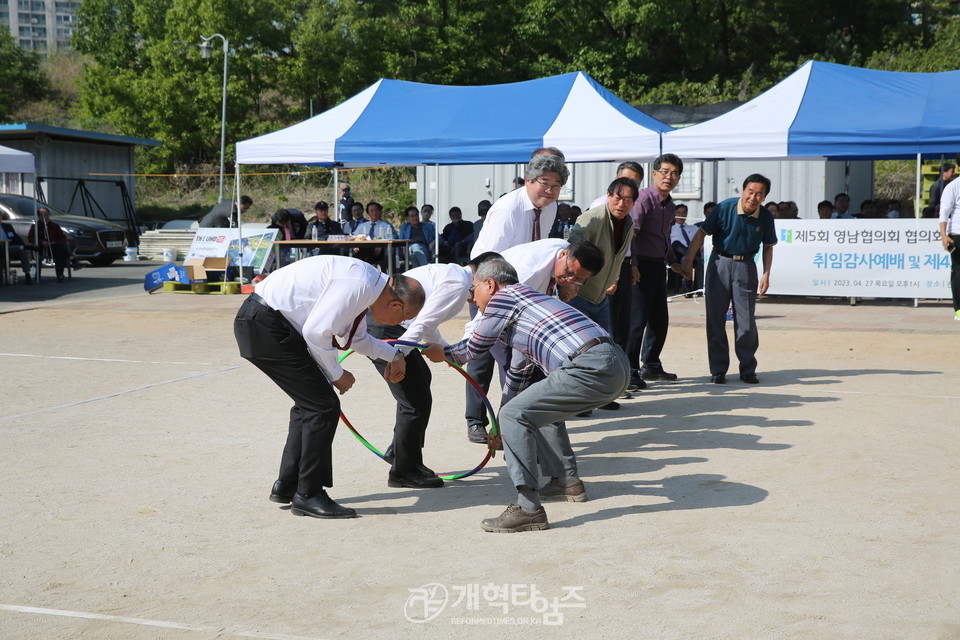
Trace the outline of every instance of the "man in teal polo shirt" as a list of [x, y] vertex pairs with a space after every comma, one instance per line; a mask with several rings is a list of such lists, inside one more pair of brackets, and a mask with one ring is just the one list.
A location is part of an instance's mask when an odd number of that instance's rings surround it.
[[[689, 279], [692, 275], [693, 259], [702, 245], [705, 234], [713, 235], [713, 248], [705, 273], [705, 294], [706, 328], [711, 382], [722, 384], [726, 382], [726, 373], [729, 366], [729, 350], [726, 332], [726, 313], [732, 302], [735, 339], [735, 351], [739, 361], [740, 379], [749, 384], [758, 384], [756, 354], [759, 344], [755, 315], [756, 297], [768, 291], [774, 246], [777, 242], [773, 216], [762, 204], [770, 190], [770, 179], [758, 174], [753, 174], [745, 178], [740, 198], [730, 198], [717, 205], [703, 223], [691, 242], [683, 266], [684, 276]], [[763, 274], [758, 278], [756, 255], [762, 246]]]

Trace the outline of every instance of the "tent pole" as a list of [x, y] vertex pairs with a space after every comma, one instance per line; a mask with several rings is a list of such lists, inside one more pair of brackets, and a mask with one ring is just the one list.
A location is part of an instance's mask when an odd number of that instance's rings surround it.
[[343, 218], [345, 212], [340, 212], [339, 191], [339, 179], [338, 168], [334, 164], [333, 175], [334, 179], [332, 203], [336, 216], [342, 225], [345, 222]]
[[436, 196], [435, 215], [437, 215], [437, 222], [434, 223], [435, 233], [435, 253], [434, 260], [436, 264], [439, 264], [439, 224], [440, 216], [438, 214], [441, 207], [440, 202], [440, 184], [439, 163], [435, 164], [436, 178]]
[[915, 203], [914, 207], [915, 209], [915, 217], [920, 219], [921, 215], [921, 207], [920, 209], [922, 191], [921, 158], [921, 153], [917, 152], [916, 175], [916, 180]]

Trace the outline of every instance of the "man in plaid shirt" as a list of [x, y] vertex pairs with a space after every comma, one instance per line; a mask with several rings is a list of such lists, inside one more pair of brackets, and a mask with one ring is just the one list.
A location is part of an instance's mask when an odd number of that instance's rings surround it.
[[[492, 258], [480, 265], [474, 277], [472, 296], [483, 315], [469, 338], [450, 346], [430, 345], [423, 353], [435, 363], [447, 359], [462, 364], [486, 352], [499, 340], [512, 348], [512, 359], [506, 382], [499, 419], [506, 464], [512, 481], [518, 492], [518, 502], [510, 505], [499, 517], [482, 520], [481, 527], [488, 532], [534, 531], [550, 528], [541, 501], [585, 501], [586, 493], [577, 471], [576, 460], [563, 421], [581, 412], [599, 407], [618, 397], [626, 388], [629, 378], [629, 367], [626, 357], [605, 331], [579, 311], [557, 300], [518, 283], [517, 272], [503, 258]], [[563, 462], [562, 475], [553, 478], [540, 491], [537, 458], [538, 430], [543, 443]], [[547, 373], [547, 378], [531, 384], [535, 366]], [[549, 424], [557, 424], [557, 429], [540, 430]]]

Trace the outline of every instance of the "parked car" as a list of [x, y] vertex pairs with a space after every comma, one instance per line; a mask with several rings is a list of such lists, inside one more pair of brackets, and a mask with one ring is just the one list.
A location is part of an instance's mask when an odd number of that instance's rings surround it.
[[[81, 216], [68, 215], [49, 205], [42, 204], [50, 210], [52, 220], [59, 224], [69, 239], [75, 259], [88, 261], [92, 266], [107, 266], [125, 254], [126, 246], [126, 239], [124, 227], [109, 221]], [[17, 233], [26, 241], [34, 221], [35, 210], [40, 204], [35, 199], [15, 194], [0, 194], [0, 209], [6, 214]]]

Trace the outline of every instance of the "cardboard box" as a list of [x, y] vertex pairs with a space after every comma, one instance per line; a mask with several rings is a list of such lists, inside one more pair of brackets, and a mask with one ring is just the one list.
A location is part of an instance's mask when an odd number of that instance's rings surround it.
[[194, 258], [190, 260], [182, 267], [177, 267], [177, 271], [178, 275], [177, 280], [182, 283], [192, 284], [203, 283], [213, 280], [223, 280], [225, 272], [229, 270], [229, 258], [223, 257], [218, 258], [210, 257], [205, 258]]
[[176, 265], [172, 262], [164, 265], [159, 268], [149, 272], [145, 275], [144, 282], [144, 290], [150, 293], [163, 287], [163, 282], [178, 280], [177, 269]]

